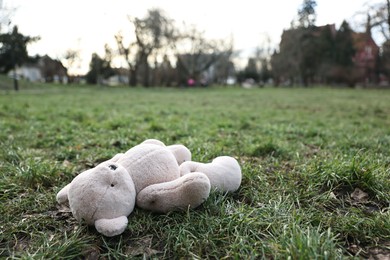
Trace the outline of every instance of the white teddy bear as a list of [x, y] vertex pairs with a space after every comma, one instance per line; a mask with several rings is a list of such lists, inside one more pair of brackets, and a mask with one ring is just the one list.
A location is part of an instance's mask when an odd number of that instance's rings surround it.
[[196, 208], [208, 198], [211, 188], [215, 188], [223, 192], [233, 192], [239, 188], [241, 181], [241, 169], [238, 163], [234, 158], [227, 156], [218, 157], [210, 163], [205, 164], [191, 161], [191, 153], [184, 145], [174, 145], [166, 146], [160, 140], [149, 139], [122, 154], [117, 154], [111, 159], [100, 164], [96, 167], [83, 172], [74, 178], [72, 182], [59, 191], [57, 195], [57, 202], [61, 204], [68, 203], [73, 215], [77, 220], [85, 222], [96, 227], [97, 231], [106, 236], [113, 236], [121, 234], [128, 225], [128, 217], [136, 205], [141, 208], [157, 212], [164, 213], [175, 210], [184, 210], [189, 207]]

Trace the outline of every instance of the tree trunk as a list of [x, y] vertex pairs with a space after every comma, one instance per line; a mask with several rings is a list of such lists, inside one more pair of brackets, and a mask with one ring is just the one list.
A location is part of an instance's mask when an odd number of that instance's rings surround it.
[[144, 66], [143, 84], [144, 87], [149, 87], [149, 67], [147, 63], [145, 63]]
[[[390, 25], [390, 0], [387, 0], [387, 16], [388, 14], [387, 21], [389, 27]], [[389, 29], [390, 31], [390, 26]]]
[[150, 75], [149, 66], [147, 61], [148, 57], [148, 54], [141, 52], [139, 60], [140, 68], [142, 76], [142, 85], [145, 87], [149, 87], [149, 73]]
[[129, 86], [134, 87], [138, 86], [137, 85], [137, 70], [135, 69], [130, 69], [129, 76]]
[[13, 76], [14, 90], [17, 91], [19, 90], [18, 80], [17, 77], [16, 69], [14, 66], [13, 72]]
[[14, 80], [14, 87], [15, 91], [18, 91], [19, 90], [18, 81], [15, 77]]
[[18, 91], [19, 90], [18, 79], [17, 80], [16, 66], [15, 47], [13, 43], [11, 51], [11, 58], [13, 69], [13, 82], [15, 91]]

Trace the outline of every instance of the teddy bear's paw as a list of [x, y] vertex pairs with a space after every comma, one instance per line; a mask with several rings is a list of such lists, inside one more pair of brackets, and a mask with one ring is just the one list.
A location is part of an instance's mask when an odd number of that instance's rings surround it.
[[140, 191], [137, 197], [137, 205], [142, 208], [156, 212], [164, 213], [176, 210], [184, 210], [188, 208], [196, 208], [208, 198], [210, 191], [210, 182], [208, 178], [205, 174], [197, 172], [193, 172], [172, 181], [151, 185]]
[[242, 175], [241, 168], [239, 164], [235, 158], [228, 156], [218, 156], [209, 164], [210, 168], [210, 174], [205, 174], [210, 178], [210, 182], [211, 182], [213, 186], [222, 191], [226, 192], [233, 192], [237, 190], [241, 185]]
[[128, 222], [128, 220], [126, 216], [121, 216], [121, 217], [110, 219], [100, 219], [95, 221], [95, 227], [98, 232], [101, 233], [106, 236], [109, 237], [115, 236], [120, 234], [123, 233], [127, 226]]

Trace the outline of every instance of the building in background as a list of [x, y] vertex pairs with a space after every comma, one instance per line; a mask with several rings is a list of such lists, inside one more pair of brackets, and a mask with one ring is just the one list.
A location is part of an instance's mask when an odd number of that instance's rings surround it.
[[[61, 83], [65, 84], [68, 83], [68, 79], [67, 70], [59, 60], [52, 59], [47, 55], [41, 57], [37, 57], [35, 62], [27, 63], [16, 69], [16, 74], [18, 78], [24, 79], [28, 81], [35, 82], [50, 82]], [[13, 72], [10, 72], [9, 76], [13, 76]]]

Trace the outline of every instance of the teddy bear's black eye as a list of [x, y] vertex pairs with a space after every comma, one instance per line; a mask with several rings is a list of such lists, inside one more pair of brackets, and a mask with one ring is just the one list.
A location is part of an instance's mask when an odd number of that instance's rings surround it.
[[117, 169], [117, 166], [113, 165], [109, 165], [108, 168], [114, 171]]

